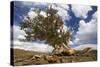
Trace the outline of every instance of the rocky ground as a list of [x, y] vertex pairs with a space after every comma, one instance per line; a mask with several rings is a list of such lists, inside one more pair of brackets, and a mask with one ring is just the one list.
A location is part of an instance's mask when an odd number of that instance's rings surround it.
[[23, 65], [33, 65], [46, 64], [61, 63], [65, 63], [80, 62], [95, 61], [97, 60], [97, 50], [92, 50], [85, 53], [81, 53], [85, 51], [86, 50], [82, 51], [77, 51], [75, 55], [69, 55], [71, 56], [67, 55], [53, 55], [45, 53], [38, 52], [28, 51], [23, 50], [19, 49], [10, 49], [13, 51], [12, 56], [11, 54], [12, 60], [11, 59], [12, 63], [11, 61], [12, 65], [16, 66]]

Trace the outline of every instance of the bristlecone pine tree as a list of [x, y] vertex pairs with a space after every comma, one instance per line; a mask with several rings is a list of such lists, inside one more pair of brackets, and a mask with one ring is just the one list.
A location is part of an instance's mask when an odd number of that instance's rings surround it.
[[59, 12], [51, 7], [53, 6], [51, 6], [47, 8], [46, 13], [46, 17], [44, 17], [44, 16], [40, 14], [41, 10], [36, 10], [34, 11], [38, 14], [37, 15], [35, 18], [31, 19], [30, 18], [28, 15], [27, 18], [28, 20], [23, 21], [21, 24], [21, 30], [24, 30], [26, 34], [26, 36], [25, 36], [27, 41], [33, 41], [39, 39], [41, 41], [45, 40], [45, 41], [55, 48], [53, 51], [53, 53], [58, 52], [59, 54], [59, 50], [63, 45], [63, 48], [66, 48], [66, 50], [70, 48], [68, 44], [69, 42], [69, 40], [71, 36], [70, 37], [70, 32], [68, 31], [64, 32], [63, 27], [64, 23], [60, 16], [56, 13]]

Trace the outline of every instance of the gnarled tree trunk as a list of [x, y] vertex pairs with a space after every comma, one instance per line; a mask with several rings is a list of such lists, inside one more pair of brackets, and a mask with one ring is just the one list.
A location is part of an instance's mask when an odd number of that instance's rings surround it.
[[55, 48], [52, 52], [52, 54], [61, 55], [74, 55], [75, 54], [75, 50], [71, 48], [63, 43], [64, 44], [58, 45], [60, 46], [55, 46]]

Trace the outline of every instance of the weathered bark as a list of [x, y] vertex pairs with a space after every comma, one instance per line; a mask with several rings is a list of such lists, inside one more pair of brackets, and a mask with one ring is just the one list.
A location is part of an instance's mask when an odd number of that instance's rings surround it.
[[55, 54], [57, 55], [61, 53], [62, 52], [60, 48], [60, 46], [56, 46], [53, 48], [56, 48], [52, 51], [52, 55]]
[[44, 58], [46, 60], [50, 63], [60, 63], [62, 58], [58, 56], [54, 55], [45, 55]]
[[62, 46], [67, 49], [69, 49], [71, 48], [63, 43]]
[[63, 43], [64, 44], [59, 45], [61, 46], [56, 46], [52, 53], [52, 54], [61, 55], [74, 55], [75, 54], [75, 50], [71, 48]]

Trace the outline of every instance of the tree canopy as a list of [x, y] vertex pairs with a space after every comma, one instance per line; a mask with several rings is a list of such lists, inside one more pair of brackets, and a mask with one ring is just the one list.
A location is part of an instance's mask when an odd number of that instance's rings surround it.
[[27, 15], [27, 20], [24, 20], [21, 24], [21, 30], [24, 30], [26, 34], [25, 36], [27, 41], [33, 41], [39, 39], [41, 41], [45, 40], [45, 41], [54, 47], [57, 45], [61, 45], [63, 43], [68, 46], [68, 44], [70, 37], [70, 32], [68, 31], [65, 32], [63, 28], [64, 27], [64, 23], [62, 19], [57, 13], [58, 11], [57, 10], [52, 8], [52, 6], [50, 7], [48, 7], [45, 12], [46, 12], [46, 17], [44, 17], [44, 16], [40, 14], [41, 10], [35, 11], [37, 14], [37, 16], [32, 19], [28, 16]]

